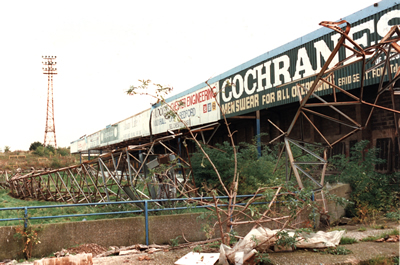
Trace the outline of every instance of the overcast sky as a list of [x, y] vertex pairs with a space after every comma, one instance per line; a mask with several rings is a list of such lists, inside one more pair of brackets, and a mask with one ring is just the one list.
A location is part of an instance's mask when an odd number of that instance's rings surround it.
[[47, 90], [47, 76], [42, 73], [42, 55], [56, 56], [58, 74], [54, 79], [55, 126], [58, 146], [65, 147], [83, 135], [93, 133], [150, 107], [149, 98], [127, 96], [124, 92], [139, 79], [150, 79], [157, 83], [173, 86], [175, 93], [181, 92], [271, 50], [320, 28], [319, 23], [324, 20], [335, 21], [373, 4], [377, 0], [345, 0], [325, 1], [321, 0], [253, 1], [186, 1], [165, 0], [161, 1], [53, 1], [0, 1], [1, 40], [0, 47], [0, 127], [0, 150], [9, 145], [12, 150], [28, 150], [31, 143], [37, 141], [43, 142], [46, 118]]

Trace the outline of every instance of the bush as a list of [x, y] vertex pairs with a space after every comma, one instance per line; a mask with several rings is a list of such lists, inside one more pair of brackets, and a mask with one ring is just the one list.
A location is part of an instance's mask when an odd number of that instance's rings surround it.
[[351, 184], [352, 191], [350, 199], [353, 203], [348, 206], [348, 216], [357, 216], [362, 219], [374, 213], [381, 211], [389, 211], [393, 208], [397, 209], [399, 205], [398, 196], [399, 195], [398, 188], [400, 174], [383, 174], [375, 171], [375, 165], [382, 163], [384, 160], [377, 158], [377, 148], [372, 148], [367, 150], [368, 141], [361, 141], [352, 148], [350, 157], [344, 157], [343, 155], [335, 156], [332, 162], [342, 173], [334, 179], [338, 181]]
[[[249, 194], [254, 192], [261, 185], [281, 183], [283, 178], [273, 172], [277, 160], [276, 151], [269, 150], [265, 145], [259, 158], [256, 145], [253, 141], [253, 144], [241, 143], [237, 146], [237, 154], [239, 181], [239, 187], [238, 194]], [[228, 187], [231, 185], [232, 177], [234, 173], [234, 156], [232, 147], [227, 141], [222, 144], [216, 144], [216, 148], [212, 148], [205, 146], [203, 147], [218, 170], [224, 184]], [[204, 190], [205, 185], [209, 189], [220, 189], [221, 187], [217, 176], [213, 168], [201, 151], [196, 151], [193, 155], [191, 159], [195, 182], [197, 186]]]
[[68, 146], [68, 148], [64, 148], [60, 147], [58, 148], [57, 149], [57, 153], [61, 155], [62, 156], [66, 156], [70, 155], [70, 150]]
[[37, 141], [32, 143], [31, 144], [29, 148], [29, 151], [35, 151], [39, 146], [43, 146], [43, 144], [41, 142]]

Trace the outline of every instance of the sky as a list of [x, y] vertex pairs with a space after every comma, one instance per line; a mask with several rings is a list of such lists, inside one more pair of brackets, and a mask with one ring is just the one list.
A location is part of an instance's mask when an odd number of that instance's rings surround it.
[[54, 76], [54, 112], [57, 147], [68, 147], [72, 141], [100, 130], [109, 125], [125, 119], [150, 107], [151, 98], [143, 96], [127, 96], [125, 92], [132, 85], [138, 85], [138, 79], [150, 79], [155, 83], [173, 87], [175, 94], [191, 88], [273, 49], [283, 45], [320, 28], [319, 21], [335, 21], [374, 4], [378, 0], [337, 0], [333, 1], [313, 0], [288, 0], [284, 1], [256, 0], [239, 1], [231, 0], [196, 1], [158, 0], [102, 1], [79, 0], [61, 1], [22, 0], [20, 1], [0, 1], [0, 128], [0, 151], [7, 145], [13, 150], [28, 150], [31, 143], [38, 141], [43, 143], [46, 120], [47, 96], [47, 76], [43, 74], [42, 56], [56, 56], [58, 74]]

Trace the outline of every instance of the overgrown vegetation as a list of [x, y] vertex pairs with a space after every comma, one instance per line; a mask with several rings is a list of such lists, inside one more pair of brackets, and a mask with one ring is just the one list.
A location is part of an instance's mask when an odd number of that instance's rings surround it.
[[42, 229], [39, 227], [35, 227], [35, 228], [29, 225], [26, 228], [22, 225], [15, 228], [15, 232], [14, 237], [17, 239], [22, 240], [23, 244], [23, 249], [22, 251], [24, 255], [27, 260], [31, 258], [32, 257], [32, 253], [34, 246], [41, 243], [39, 239], [38, 232]]
[[352, 190], [350, 199], [353, 203], [346, 208], [348, 217], [356, 217], [362, 222], [368, 221], [376, 216], [381, 212], [385, 212], [398, 211], [399, 205], [399, 195], [400, 173], [386, 174], [375, 171], [375, 165], [385, 162], [381, 159], [377, 158], [377, 148], [367, 149], [369, 141], [359, 141], [351, 150], [351, 155], [348, 157], [341, 155], [334, 157], [331, 162], [342, 173], [330, 180], [345, 183], [350, 183]]
[[42, 143], [36, 141], [31, 144], [28, 151], [15, 151], [11, 152], [10, 147], [3, 149], [6, 151], [0, 157], [0, 171], [5, 170], [9, 171], [13, 171], [17, 169], [25, 170], [48, 168], [59, 168], [69, 166], [73, 164], [77, 161], [77, 157], [70, 154], [70, 149], [66, 147], [58, 147], [57, 149], [52, 146], [48, 146], [44, 147]]
[[365, 238], [361, 239], [361, 241], [366, 242], [371, 241], [375, 241], [382, 238], [385, 238], [391, 235], [399, 235], [399, 231], [398, 229], [394, 229], [388, 232], [382, 233], [378, 235], [374, 236], [369, 236]]
[[321, 250], [318, 251], [322, 253], [323, 254], [340, 255], [347, 255], [352, 253], [352, 251], [342, 246], [338, 246], [336, 247], [331, 247]]
[[392, 257], [387, 257], [380, 255], [377, 256], [371, 259], [366, 263], [364, 264], [373, 265], [399, 265], [399, 257], [395, 257], [391, 258]]
[[351, 244], [358, 243], [358, 240], [354, 238], [346, 237], [342, 237], [340, 241], [340, 245]]
[[[254, 140], [253, 143], [240, 143], [236, 148], [238, 165], [237, 169], [239, 177], [238, 194], [251, 194], [255, 192], [258, 187], [264, 186], [273, 186], [283, 184], [283, 172], [280, 171], [273, 174], [277, 159], [277, 151], [264, 146], [261, 157], [259, 156], [256, 144]], [[222, 144], [216, 144], [214, 148], [203, 145], [203, 148], [207, 153], [220, 173], [222, 180], [226, 186], [232, 185], [232, 176], [234, 173], [234, 153], [231, 145], [227, 141]], [[193, 155], [191, 159], [194, 177], [196, 185], [203, 191], [210, 190], [221, 190], [221, 184], [213, 168], [202, 152], [197, 150]]]

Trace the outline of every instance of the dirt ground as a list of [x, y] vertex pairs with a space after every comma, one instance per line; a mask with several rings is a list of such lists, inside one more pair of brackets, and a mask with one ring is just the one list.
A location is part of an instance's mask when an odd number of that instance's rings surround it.
[[[377, 257], [398, 257], [400, 252], [400, 246], [399, 242], [360, 242], [350, 245], [343, 245], [354, 253], [347, 255], [338, 255], [324, 254], [310, 250], [296, 250], [292, 252], [269, 253], [269, 257], [273, 264], [334, 264], [358, 264]], [[98, 255], [108, 250], [101, 246], [94, 244], [86, 244], [78, 247], [71, 248], [66, 250], [69, 254], [76, 254], [84, 252], [93, 254], [93, 264], [97, 265], [138, 264], [144, 265], [173, 264], [179, 259], [188, 253], [194, 251], [195, 246], [175, 249], [165, 249], [151, 254], [143, 252], [139, 254], [135, 254], [120, 256], [96, 257]], [[388, 231], [400, 228], [399, 223], [383, 219], [378, 222], [369, 225], [361, 224], [352, 224], [336, 227], [338, 229], [346, 229], [345, 237], [351, 237], [359, 240], [369, 236], [376, 236]], [[213, 248], [203, 245], [201, 252], [206, 253], [212, 253], [219, 252], [219, 248]], [[359, 231], [361, 227], [367, 228], [365, 231]], [[25, 265], [34, 264], [31, 262], [24, 262]]]

